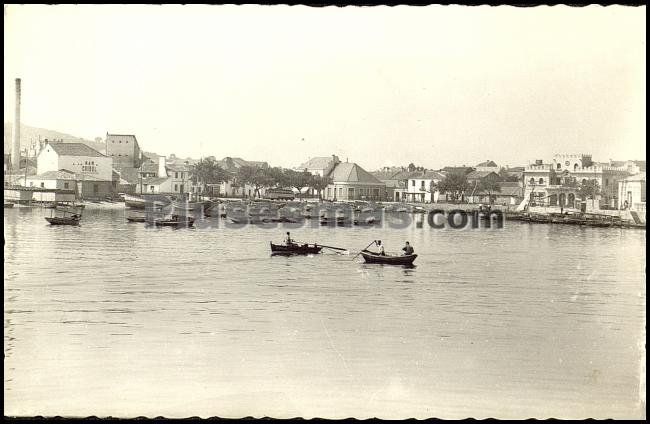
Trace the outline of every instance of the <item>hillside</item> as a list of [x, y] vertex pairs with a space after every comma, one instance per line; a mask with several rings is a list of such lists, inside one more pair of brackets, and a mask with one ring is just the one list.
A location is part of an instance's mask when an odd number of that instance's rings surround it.
[[[96, 142], [92, 140], [88, 140], [57, 131], [33, 127], [21, 123], [21, 150], [22, 150], [28, 147], [32, 140], [37, 143], [40, 135], [41, 140], [63, 139], [64, 142], [80, 142], [85, 144], [94, 149], [104, 153], [105, 151], [105, 144], [102, 142]], [[8, 154], [11, 150], [12, 132], [13, 123], [4, 123], [4, 152]]]

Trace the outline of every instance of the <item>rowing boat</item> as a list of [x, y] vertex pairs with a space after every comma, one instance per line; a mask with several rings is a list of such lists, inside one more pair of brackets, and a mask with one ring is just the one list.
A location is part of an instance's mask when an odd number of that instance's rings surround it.
[[49, 222], [52, 225], [72, 225], [76, 226], [79, 225], [80, 219], [81, 218], [76, 215], [69, 217], [45, 217], [45, 220]]
[[317, 254], [321, 252], [322, 247], [315, 244], [310, 245], [308, 244], [295, 244], [285, 245], [273, 244], [271, 241], [270, 245], [272, 254], [277, 255], [291, 255], [298, 254], [296, 255]]
[[192, 227], [194, 223], [194, 218], [185, 216], [174, 216], [170, 219], [162, 219], [154, 221], [154, 225], [159, 226], [169, 226], [176, 227], [183, 226]]
[[389, 255], [380, 255], [376, 253], [366, 250], [360, 252], [364, 259], [366, 263], [380, 264], [397, 265], [412, 265], [414, 261], [418, 255], [416, 254], [395, 256]]

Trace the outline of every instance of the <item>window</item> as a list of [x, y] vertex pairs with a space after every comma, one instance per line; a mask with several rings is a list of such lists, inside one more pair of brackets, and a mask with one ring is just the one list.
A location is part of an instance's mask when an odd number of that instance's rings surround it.
[[578, 163], [574, 164], [574, 171], [577, 171], [578, 169], [578, 164], [576, 164]]
[[30, 187], [33, 187], [33, 181], [30, 181], [30, 185], [29, 183]]
[[154, 192], [154, 188], [155, 188], [152, 184], [150, 187], [150, 191], [153, 192]]
[[539, 178], [539, 183], [540, 185], [544, 184], [544, 180], [543, 178]]
[[122, 142], [120, 139], [119, 143], [121, 144]]
[[126, 140], [125, 143], [128, 144], [128, 140]]
[[40, 185], [41, 188], [44, 188], [45, 186], [44, 182], [41, 182]]
[[424, 190], [425, 188], [425, 181], [421, 181], [421, 190]]
[[97, 184], [93, 184], [93, 193], [96, 194], [99, 192], [99, 185]]
[[530, 179], [530, 184], [534, 184], [535, 183], [535, 179], [533, 178]]
[[607, 179], [605, 179], [605, 185], [609, 185], [609, 180]]
[[561, 168], [561, 163], [558, 163], [557, 165], [557, 169], [560, 170]]
[[70, 183], [66, 182], [64, 184], [64, 189], [68, 189], [69, 188], [69, 184]]
[[178, 178], [178, 172], [175, 172], [175, 178]]
[[415, 186], [415, 180], [411, 180], [412, 184], [410, 185]]
[[178, 191], [178, 184], [175, 184], [174, 187], [174, 191]]

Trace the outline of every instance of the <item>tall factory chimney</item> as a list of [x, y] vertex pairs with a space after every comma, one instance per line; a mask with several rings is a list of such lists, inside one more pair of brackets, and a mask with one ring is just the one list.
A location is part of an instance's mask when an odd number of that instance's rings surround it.
[[13, 169], [19, 169], [20, 161], [20, 119], [21, 97], [21, 79], [16, 77], [15, 82], [15, 112], [13, 126], [12, 137], [11, 163]]

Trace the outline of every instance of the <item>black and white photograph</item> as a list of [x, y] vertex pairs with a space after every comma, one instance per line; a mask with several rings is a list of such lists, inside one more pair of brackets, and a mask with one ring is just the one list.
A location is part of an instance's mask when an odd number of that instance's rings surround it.
[[475, 6], [143, 5], [4, 4], [4, 417], [331, 419], [646, 419], [646, 6]]

